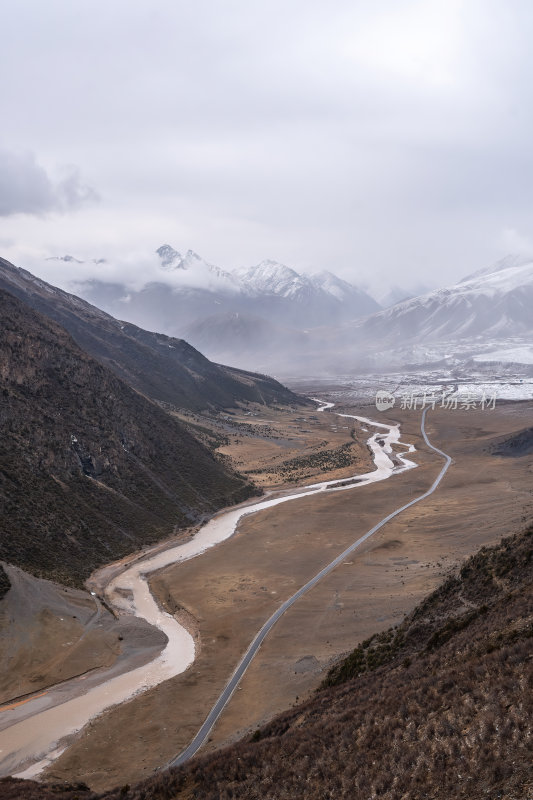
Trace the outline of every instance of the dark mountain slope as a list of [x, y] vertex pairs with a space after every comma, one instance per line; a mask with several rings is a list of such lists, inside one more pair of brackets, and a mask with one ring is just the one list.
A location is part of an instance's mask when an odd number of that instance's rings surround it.
[[171, 416], [118, 379], [109, 370], [80, 350], [65, 330], [0, 289], [1, 340], [0, 345], [0, 558], [36, 574], [78, 584], [97, 566], [172, 533], [174, 528], [185, 526], [220, 507], [243, 499], [251, 493], [250, 485], [224, 467]]
[[62, 325], [71, 335], [80, 347], [109, 368], [134, 388], [151, 398], [178, 407], [196, 410], [234, 406], [238, 402], [303, 404], [309, 402], [295, 395], [273, 379], [212, 363], [185, 341], [146, 331], [130, 323], [122, 323], [79, 298], [50, 285], [29, 273], [0, 258], [0, 287], [10, 292], [29, 305]]
[[0, 564], [0, 601], [10, 588], [11, 585], [8, 577], [5, 571]]
[[511, 437], [501, 441], [492, 448], [492, 454], [497, 455], [519, 457], [533, 453], [533, 426], [518, 432]]
[[96, 795], [88, 790], [85, 784], [78, 783], [69, 785], [63, 784], [43, 785], [33, 781], [28, 781], [16, 778], [8, 778], [0, 779], [0, 797], [4, 800], [96, 800]]
[[104, 794], [105, 800], [186, 800], [266, 799], [279, 800], [331, 798], [398, 800], [469, 798], [529, 800], [533, 795], [532, 731], [533, 691], [533, 526], [493, 548], [485, 548], [466, 562], [458, 576], [448, 580], [395, 629], [370, 639], [330, 672], [324, 686], [313, 699], [281, 715], [243, 742], [146, 781], [134, 788]]

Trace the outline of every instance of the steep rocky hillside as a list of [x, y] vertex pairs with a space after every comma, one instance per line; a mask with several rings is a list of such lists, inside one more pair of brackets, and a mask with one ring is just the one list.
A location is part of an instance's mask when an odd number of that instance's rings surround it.
[[305, 404], [310, 401], [298, 397], [272, 378], [216, 364], [206, 358], [186, 341], [147, 331], [132, 324], [119, 321], [81, 299], [50, 285], [29, 273], [0, 258], [0, 287], [13, 294], [33, 308], [59, 323], [68, 331], [79, 346], [136, 389], [152, 399], [177, 407], [195, 410], [232, 407], [238, 402]]
[[64, 329], [0, 289], [1, 338], [0, 349], [0, 558], [34, 573], [61, 581], [79, 584], [97, 566], [172, 533], [174, 528], [185, 526], [220, 507], [244, 499], [253, 489], [240, 477], [226, 468], [173, 418], [155, 404], [140, 395], [80, 349]]

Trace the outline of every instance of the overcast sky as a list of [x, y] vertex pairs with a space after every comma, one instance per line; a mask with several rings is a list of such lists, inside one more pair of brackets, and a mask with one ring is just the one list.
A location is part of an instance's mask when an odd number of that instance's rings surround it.
[[4, 0], [1, 11], [0, 254], [57, 282], [78, 270], [83, 278], [90, 268], [43, 261], [46, 256], [70, 253], [81, 259], [105, 257], [131, 273], [146, 269], [145, 255], [166, 241], [182, 252], [191, 248], [227, 270], [271, 257], [303, 271], [326, 267], [353, 281], [373, 286], [448, 283], [511, 252], [533, 252], [533, 4], [528, 0], [388, 0], [372, 1], [255, 0]]

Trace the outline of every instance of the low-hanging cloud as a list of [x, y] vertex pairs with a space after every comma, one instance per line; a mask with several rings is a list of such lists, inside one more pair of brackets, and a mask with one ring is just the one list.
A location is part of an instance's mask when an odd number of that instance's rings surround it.
[[[167, 241], [183, 252], [191, 246], [211, 262], [229, 270], [270, 257], [302, 271], [326, 268], [359, 285], [387, 293], [396, 282], [409, 293], [419, 284], [452, 283], [512, 252], [523, 252], [533, 238], [533, 108], [529, 75], [533, 69], [533, 5], [526, 0], [382, 0], [381, 4], [340, 0], [333, 4], [272, 0], [268, 3], [149, 0], [82, 0], [69, 15], [63, 3], [29, 0], [3, 4], [0, 84], [4, 124], [0, 157], [0, 233], [15, 243], [1, 246], [2, 254], [38, 273], [46, 256], [70, 253], [86, 263], [46, 262], [57, 274], [102, 277], [91, 259], [106, 258], [106, 275], [131, 285], [158, 273], [153, 251]], [[50, 165], [66, 162], [80, 165], [83, 174], [56, 175]], [[96, 184], [104, 197], [98, 207], [86, 204], [94, 195], [85, 182]], [[61, 211], [84, 206], [66, 224]]]
[[63, 168], [61, 178], [54, 180], [29, 152], [21, 153], [0, 149], [0, 216], [9, 216], [17, 214], [42, 215], [52, 211], [67, 212], [98, 200], [96, 191], [83, 183], [78, 168], [73, 166]]

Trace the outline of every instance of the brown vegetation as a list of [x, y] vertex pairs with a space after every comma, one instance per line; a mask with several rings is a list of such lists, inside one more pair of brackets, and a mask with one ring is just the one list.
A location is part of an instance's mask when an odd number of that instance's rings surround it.
[[[360, 452], [355, 442], [348, 442], [334, 449], [323, 449], [310, 454], [299, 456], [283, 461], [275, 470], [275, 474], [285, 481], [303, 480], [317, 471], [325, 473], [335, 470], [349, 467], [357, 463]], [[264, 469], [243, 470], [244, 473], [250, 475], [263, 473]]]
[[9, 777], [0, 781], [0, 791], [2, 800], [95, 800], [96, 795], [90, 791], [86, 785], [82, 783], [64, 784], [51, 784], [44, 786], [34, 781], [28, 781]]

